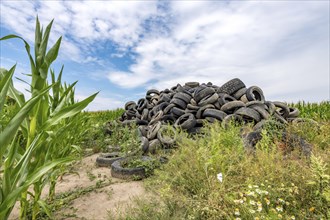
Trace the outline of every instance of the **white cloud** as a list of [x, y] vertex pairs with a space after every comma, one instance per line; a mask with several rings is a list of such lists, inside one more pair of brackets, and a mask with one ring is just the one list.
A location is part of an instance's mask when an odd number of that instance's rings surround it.
[[[110, 109], [124, 108], [123, 107], [125, 103], [123, 101], [119, 100], [114, 97], [113, 98], [105, 97], [100, 94], [98, 94], [92, 102], [87, 106], [85, 110], [90, 111], [111, 110]], [[87, 98], [88, 96], [83, 93], [77, 93], [76, 95], [75, 93], [75, 97], [78, 101], [82, 101], [82, 100]]]
[[87, 1], [41, 1], [37, 3], [17, 1], [1, 1], [1, 10], [7, 13], [1, 13], [2, 24], [33, 41], [34, 17], [37, 12], [43, 24], [55, 17], [53, 43], [59, 35], [64, 35], [62, 57], [82, 63], [97, 62], [102, 65], [102, 58], [93, 56], [91, 52], [95, 53], [102, 43], [109, 42], [118, 48], [108, 58], [123, 58], [127, 53], [134, 52], [133, 63], [128, 66], [128, 72], [111, 66], [107, 76], [110, 82], [125, 88], [148, 88], [152, 87], [161, 89], [189, 81], [211, 82], [220, 85], [234, 77], [240, 77], [248, 86], [257, 85], [264, 89], [266, 96], [275, 99], [299, 100], [304, 99], [315, 101], [329, 99], [329, 2], [323, 1], [188, 1], [157, 2], [153, 1], [103, 1], [99, 2]]
[[[259, 85], [269, 97], [278, 98], [282, 95], [295, 100], [304, 99], [305, 93], [314, 88], [323, 88], [320, 95], [312, 100], [329, 99], [328, 90], [323, 89], [329, 87], [329, 22], [328, 18], [329, 14], [328, 3], [320, 2], [235, 2], [226, 7], [224, 3], [205, 2], [172, 2], [172, 7], [168, 14], [173, 15], [173, 20], [169, 34], [165, 36], [159, 35], [143, 38], [134, 49], [138, 56], [135, 64], [130, 66], [130, 72], [109, 72], [109, 78], [112, 82], [128, 88], [132, 88], [141, 86], [162, 88], [189, 81], [212, 82], [219, 85], [234, 77], [239, 77], [248, 85]], [[298, 93], [294, 97], [290, 97], [289, 91], [291, 94]]]

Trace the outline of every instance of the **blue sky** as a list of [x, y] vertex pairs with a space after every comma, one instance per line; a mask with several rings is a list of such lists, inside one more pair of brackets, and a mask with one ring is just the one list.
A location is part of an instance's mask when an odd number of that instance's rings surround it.
[[[330, 99], [329, 40], [329, 1], [156, 1], [25, 1], [1, 0], [0, 5], [1, 9], [0, 36], [15, 34], [22, 36], [32, 44], [34, 38], [35, 18], [37, 13], [41, 22], [45, 27], [54, 17], [54, 23], [50, 39], [51, 46], [60, 36], [64, 36], [59, 57], [53, 67], [57, 73], [64, 63], [64, 80], [71, 83], [77, 80], [76, 95], [79, 100], [95, 92], [100, 91], [99, 95], [87, 109], [92, 110], [101, 110], [121, 107], [129, 100], [137, 100], [145, 95], [146, 90], [150, 88], [162, 89], [169, 88], [179, 83], [183, 84], [188, 81], [211, 82], [220, 85], [233, 78], [238, 77], [248, 86], [256, 85], [262, 88], [267, 100], [294, 102], [301, 100], [316, 102]], [[27, 79], [22, 73], [30, 73], [23, 43], [17, 40], [1, 41], [1, 67], [9, 68], [17, 62], [16, 77]], [[21, 82], [15, 80], [15, 84], [22, 92], [27, 87]]]

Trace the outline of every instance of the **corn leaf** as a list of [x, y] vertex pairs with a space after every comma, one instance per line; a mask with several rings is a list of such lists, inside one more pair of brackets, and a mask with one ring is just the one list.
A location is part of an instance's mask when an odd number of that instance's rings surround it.
[[87, 98], [82, 101], [76, 103], [72, 105], [66, 107], [62, 109], [56, 114], [52, 117], [47, 120], [42, 128], [42, 130], [46, 130], [50, 127], [59, 123], [62, 119], [66, 118], [71, 117], [83, 110], [90, 102], [92, 102], [98, 93], [96, 93]]
[[36, 69], [36, 67], [34, 63], [33, 59], [30, 52], [30, 46], [22, 37], [15, 35], [8, 35], [6, 36], [5, 36], [1, 38], [0, 37], [0, 41], [9, 39], [16, 38], [20, 39], [24, 42], [26, 50], [27, 53], [30, 61], [31, 71], [33, 73], [35, 73]]
[[40, 94], [35, 97], [31, 98], [28, 102], [25, 103], [17, 114], [12, 118], [4, 129], [0, 134], [0, 156], [2, 157], [4, 152], [5, 152], [7, 146], [12, 140], [12, 139], [16, 133], [17, 130], [30, 111], [40, 99], [43, 95], [47, 93], [51, 87], [51, 85], [40, 92]]
[[13, 75], [16, 67], [16, 65], [15, 65], [6, 73], [5, 73], [4, 77], [1, 79], [0, 84], [0, 112], [2, 112], [3, 107], [5, 103], [5, 102], [8, 92], [12, 78]]
[[40, 75], [44, 80], [45, 78], [46, 80], [49, 67], [53, 61], [57, 58], [61, 42], [62, 37], [60, 37], [55, 44], [47, 53], [39, 70], [40, 74]]

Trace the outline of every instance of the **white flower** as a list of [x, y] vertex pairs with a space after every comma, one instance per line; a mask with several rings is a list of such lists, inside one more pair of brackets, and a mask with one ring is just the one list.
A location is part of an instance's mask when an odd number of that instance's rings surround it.
[[278, 212], [282, 212], [283, 211], [283, 207], [279, 206], [277, 206], [276, 209]]
[[255, 201], [251, 200], [250, 203], [251, 205], [255, 205], [256, 204]]
[[221, 182], [223, 182], [223, 175], [224, 174], [220, 173], [218, 174], [217, 175], [217, 179]]
[[250, 209], [250, 211], [249, 209], [250, 213], [254, 214], [255, 212], [255, 210]]
[[241, 215], [240, 214], [239, 210], [237, 209], [236, 208], [234, 214], [237, 216]]

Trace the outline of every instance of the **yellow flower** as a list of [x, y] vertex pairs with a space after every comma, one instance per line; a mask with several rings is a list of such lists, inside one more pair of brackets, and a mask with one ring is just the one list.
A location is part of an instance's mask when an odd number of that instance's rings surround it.
[[259, 220], [259, 217], [255, 217], [254, 220]]
[[291, 220], [295, 220], [295, 216], [291, 216], [290, 218]]
[[236, 208], [234, 214], [237, 216], [241, 215], [240, 214], [239, 209]]
[[282, 219], [282, 215], [280, 214], [278, 214], [278, 218]]
[[264, 198], [265, 201], [268, 206], [270, 204], [270, 200], [269, 200], [266, 198]]
[[314, 212], [315, 208], [316, 207], [312, 207], [308, 210], [311, 212]]

